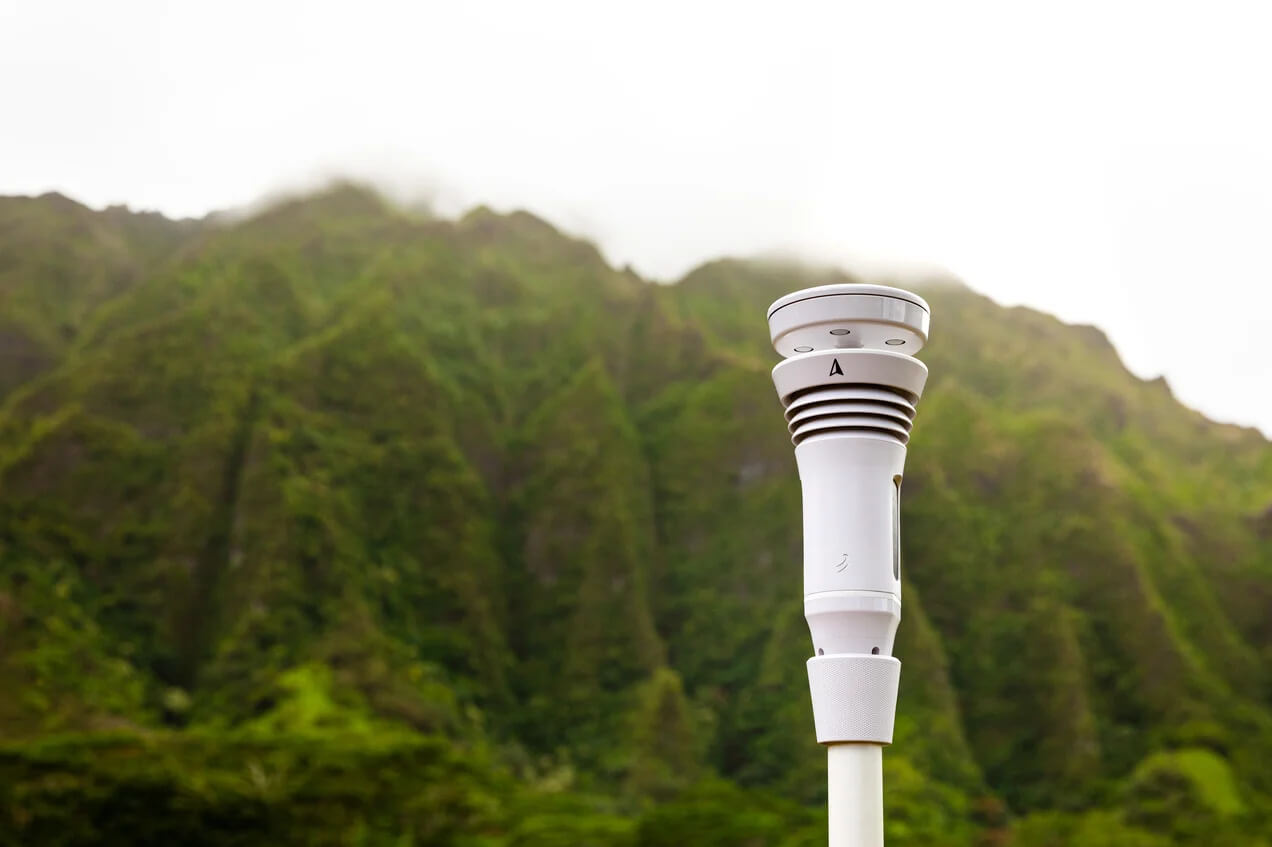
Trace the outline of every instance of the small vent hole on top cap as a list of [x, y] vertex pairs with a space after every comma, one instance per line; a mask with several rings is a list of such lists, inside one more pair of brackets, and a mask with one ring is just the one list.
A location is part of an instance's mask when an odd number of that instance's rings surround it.
[[833, 329], [829, 331], [831, 335], [841, 336], [850, 334], [851, 330], [850, 329]]
[[814, 348], [810, 346], [799, 346], [794, 348], [794, 352], [801, 353], [811, 352]]
[[905, 344], [905, 340], [893, 338], [885, 341], [886, 344], [890, 346], [897, 346]]
[[871, 651], [872, 655], [879, 655], [880, 651], [880, 647], [874, 646]]

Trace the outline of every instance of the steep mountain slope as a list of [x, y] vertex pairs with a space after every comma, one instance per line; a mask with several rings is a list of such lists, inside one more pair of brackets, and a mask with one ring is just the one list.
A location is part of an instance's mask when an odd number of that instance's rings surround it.
[[[222, 829], [273, 839], [493, 844], [818, 844], [825, 755], [813, 742], [803, 666], [809, 647], [799, 603], [799, 489], [772, 384], [762, 309], [787, 289], [848, 278], [838, 271], [728, 260], [708, 264], [668, 287], [610, 268], [596, 250], [529, 215], [476, 210], [456, 222], [405, 213], [359, 187], [340, 186], [236, 222], [174, 223], [49, 197], [0, 203], [0, 627], [0, 730], [0, 799], [18, 841], [86, 819], [81, 841], [138, 831], [204, 841]], [[896, 650], [905, 665], [896, 743], [886, 756], [890, 844], [1165, 844], [1257, 839], [1272, 832], [1272, 449], [1256, 432], [1215, 424], [1178, 405], [1163, 383], [1135, 380], [1100, 332], [994, 302], [936, 279], [921, 288], [935, 310], [929, 389], [920, 406], [904, 490], [906, 608]], [[158, 800], [140, 809], [121, 800], [145, 789]]]
[[38, 198], [0, 197], [0, 352], [6, 364], [0, 376], [0, 399], [14, 386], [55, 365], [75, 343], [97, 309], [130, 288], [198, 233], [197, 222], [174, 222], [155, 214], [135, 214], [119, 207], [96, 213], [60, 195], [50, 194]]

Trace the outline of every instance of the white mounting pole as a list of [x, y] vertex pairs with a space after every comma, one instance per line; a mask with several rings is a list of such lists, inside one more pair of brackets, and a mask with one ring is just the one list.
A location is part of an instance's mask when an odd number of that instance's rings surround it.
[[828, 745], [828, 783], [829, 847], [884, 847], [882, 796], [882, 745], [867, 743], [848, 743]]

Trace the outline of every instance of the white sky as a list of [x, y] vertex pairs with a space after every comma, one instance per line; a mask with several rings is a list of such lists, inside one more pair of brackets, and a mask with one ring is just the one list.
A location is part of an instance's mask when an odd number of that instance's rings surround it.
[[184, 216], [250, 203], [269, 192], [337, 173], [384, 180], [451, 213], [482, 201], [499, 208], [524, 207], [599, 242], [611, 260], [669, 280], [706, 258], [787, 248], [847, 262], [936, 262], [1002, 303], [1021, 303], [1106, 329], [1131, 369], [1146, 378], [1164, 373], [1180, 399], [1213, 417], [1272, 429], [1272, 196], [1272, 17], [1255, 3], [786, 3], [519, 3], [23, 2], [0, 0], [0, 194], [62, 191], [95, 207], [118, 202]]

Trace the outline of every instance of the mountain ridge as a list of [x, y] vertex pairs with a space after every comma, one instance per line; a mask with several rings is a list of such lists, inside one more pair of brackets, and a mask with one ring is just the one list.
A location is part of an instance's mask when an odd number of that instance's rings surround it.
[[[596, 248], [529, 214], [476, 209], [454, 222], [400, 209], [367, 189], [344, 185], [230, 222], [177, 226], [56, 203], [31, 215], [0, 204], [0, 336], [42, 339], [40, 369], [0, 348], [0, 613], [0, 682], [24, 695], [3, 706], [5, 800], [15, 832], [80, 811], [110, 779], [78, 758], [103, 731], [154, 739], [189, 777], [156, 767], [123, 774], [217, 815], [293, 822], [310, 789], [338, 796], [370, 765], [346, 758], [350, 738], [386, 755], [478, 763], [456, 778], [472, 796], [445, 810], [431, 782], [410, 782], [416, 801], [386, 791], [333, 804], [330, 839], [408, 831], [422, 843], [599, 844], [703, 843], [701, 827], [745, 801], [756, 810], [720, 844], [816, 844], [825, 756], [812, 740], [803, 665], [809, 646], [798, 603], [799, 489], [772, 385], [763, 307], [793, 287], [856, 279], [833, 268], [720, 259], [666, 286], [609, 266]], [[1133, 377], [1103, 334], [948, 285], [924, 286], [936, 321], [903, 496], [906, 608], [896, 651], [904, 666], [896, 745], [886, 754], [890, 843], [1050, 845], [1106, 832], [1106, 844], [1202, 843], [1205, 831], [1258, 842], [1269, 830], [1272, 746], [1272, 551], [1260, 529], [1272, 502], [1272, 452], [1265, 438], [1183, 408], [1163, 384]], [[202, 737], [264, 757], [295, 777], [272, 788], [195, 789], [188, 779], [219, 785], [242, 764], [199, 747]], [[53, 760], [78, 791], [30, 811], [41, 749], [72, 733]], [[292, 759], [291, 739], [308, 739], [324, 765]], [[422, 822], [431, 814], [457, 823], [441, 841]], [[419, 820], [394, 814], [421, 802]]]

